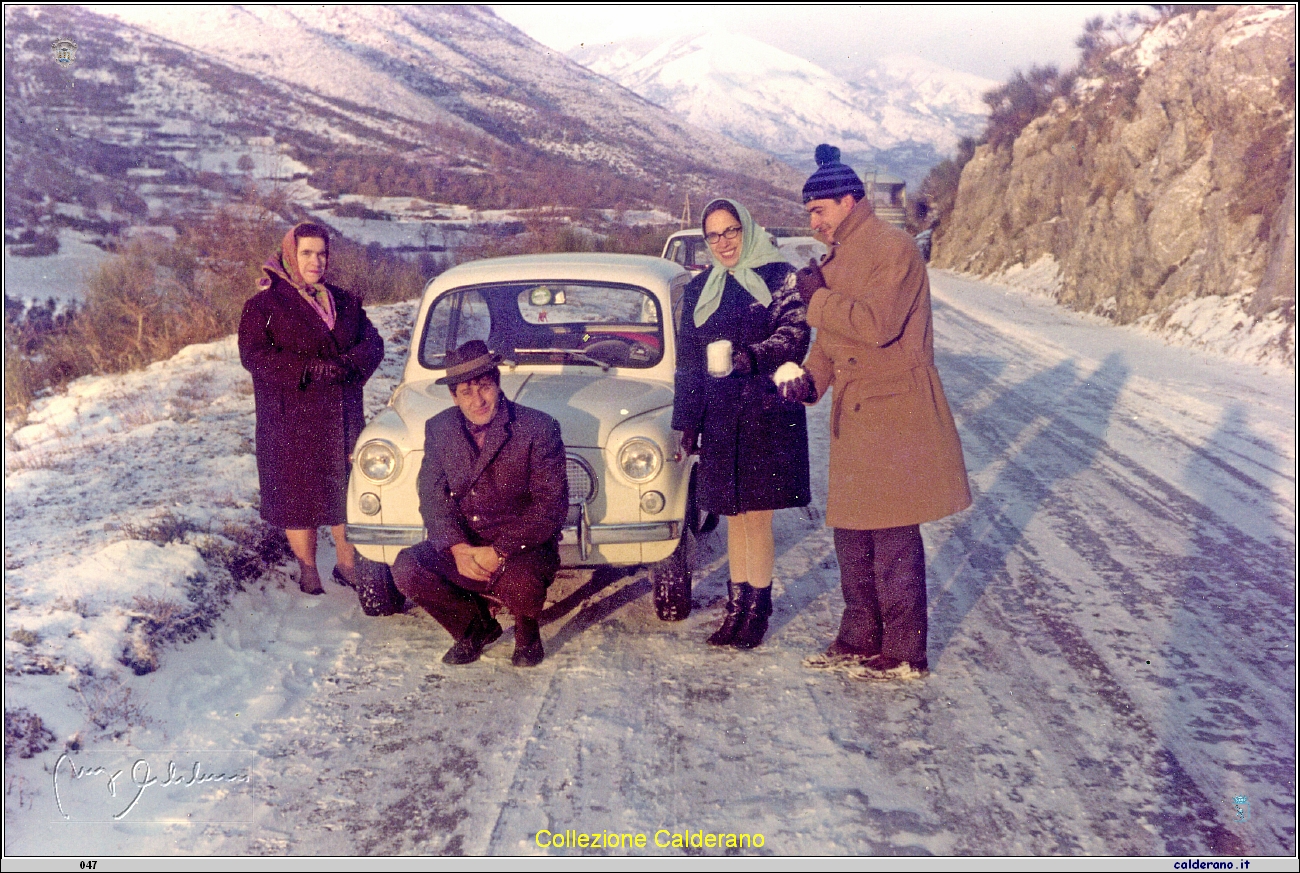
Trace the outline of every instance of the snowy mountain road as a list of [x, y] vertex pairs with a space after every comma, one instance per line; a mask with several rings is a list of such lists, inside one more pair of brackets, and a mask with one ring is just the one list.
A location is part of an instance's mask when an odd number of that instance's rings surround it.
[[[202, 795], [164, 795], [135, 819], [71, 830], [52, 813], [36, 775], [29, 805], [6, 801], [7, 851], [40, 853], [53, 833], [70, 850], [282, 854], [691, 854], [1288, 855], [1296, 852], [1295, 405], [1293, 378], [1187, 350], [1001, 288], [934, 271], [937, 363], [960, 430], [976, 502], [966, 513], [923, 527], [929, 576], [931, 676], [893, 685], [804, 669], [800, 661], [832, 640], [843, 607], [830, 531], [824, 527], [828, 403], [811, 408], [814, 507], [777, 513], [776, 609], [766, 642], [754, 651], [716, 650], [703, 642], [720, 619], [726, 573], [724, 529], [700, 540], [693, 615], [671, 625], [655, 618], [648, 572], [563, 572], [542, 626], [548, 658], [533, 671], [511, 668], [509, 634], [467, 668], [440, 663], [450, 638], [420, 609], [385, 619], [366, 618], [344, 588], [310, 599], [274, 582], [242, 594], [208, 638], [165, 652], [162, 669], [133, 681], [160, 727], [130, 737], [136, 748], [245, 750], [249, 781]], [[568, 832], [644, 836], [642, 848], [567, 848]], [[367, 395], [380, 404], [400, 363], [392, 357]], [[725, 849], [727, 834], [751, 834], [749, 848]], [[725, 847], [689, 844], [721, 833]], [[389, 337], [399, 317], [376, 318]]]

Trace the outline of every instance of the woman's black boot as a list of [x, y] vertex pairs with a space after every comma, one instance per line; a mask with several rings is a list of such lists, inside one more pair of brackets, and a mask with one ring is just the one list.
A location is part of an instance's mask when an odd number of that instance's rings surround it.
[[753, 588], [747, 584], [743, 584], [751, 593], [745, 610], [741, 616], [739, 626], [732, 641], [734, 647], [742, 649], [752, 649], [761, 643], [767, 630], [769, 617], [772, 612], [771, 587]]
[[753, 595], [754, 589], [746, 583], [735, 583], [729, 580], [727, 584], [728, 594], [725, 617], [723, 623], [707, 640], [708, 644], [720, 646], [732, 644], [744, 614]]

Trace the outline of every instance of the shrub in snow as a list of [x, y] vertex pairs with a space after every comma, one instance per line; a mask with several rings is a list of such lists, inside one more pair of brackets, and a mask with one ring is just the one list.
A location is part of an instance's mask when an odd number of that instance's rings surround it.
[[16, 753], [21, 758], [29, 758], [48, 749], [55, 739], [54, 735], [46, 727], [40, 717], [25, 708], [19, 708], [15, 710], [4, 710], [4, 760], [8, 761], [12, 753]]
[[91, 668], [84, 668], [69, 687], [76, 692], [80, 707], [89, 722], [102, 735], [117, 739], [135, 728], [147, 727], [152, 721], [145, 713], [141, 705], [132, 700], [133, 690], [124, 684], [117, 673], [98, 674]]

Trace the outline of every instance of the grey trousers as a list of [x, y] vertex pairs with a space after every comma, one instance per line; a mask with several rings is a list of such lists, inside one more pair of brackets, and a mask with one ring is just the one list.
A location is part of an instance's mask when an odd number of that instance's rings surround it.
[[837, 639], [841, 647], [866, 655], [878, 654], [917, 665], [926, 664], [927, 606], [924, 548], [918, 524], [904, 527], [873, 530], [834, 529], [834, 540], [841, 573], [841, 585], [846, 606]]

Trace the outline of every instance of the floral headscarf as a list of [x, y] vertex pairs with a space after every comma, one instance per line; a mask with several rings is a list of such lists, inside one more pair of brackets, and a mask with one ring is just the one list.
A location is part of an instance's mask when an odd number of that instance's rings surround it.
[[726, 276], [729, 272], [746, 291], [765, 307], [771, 304], [772, 296], [766, 284], [752, 268], [783, 260], [765, 229], [756, 224], [746, 208], [732, 200], [720, 198], [735, 209], [742, 227], [740, 257], [735, 267], [727, 268], [720, 264], [710, 245], [709, 252], [713, 266], [694, 310], [694, 322], [697, 327], [701, 327], [718, 308], [726, 281]]

